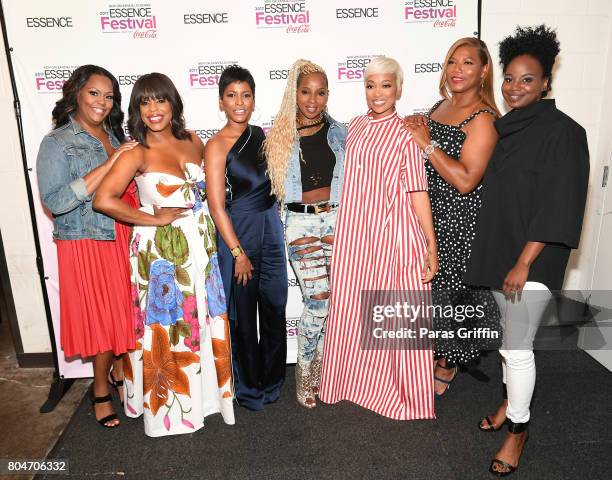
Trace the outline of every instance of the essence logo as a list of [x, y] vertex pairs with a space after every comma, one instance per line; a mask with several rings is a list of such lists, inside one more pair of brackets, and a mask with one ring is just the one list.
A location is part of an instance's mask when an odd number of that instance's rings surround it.
[[109, 6], [108, 10], [100, 12], [99, 16], [102, 33], [117, 33], [128, 34], [135, 38], [157, 38], [157, 17], [153, 15], [151, 6], [148, 4], [140, 4], [136, 5], [130, 4], [118, 5], [114, 4]]
[[271, 116], [269, 120], [261, 122], [261, 127], [264, 132], [265, 135], [267, 136], [272, 127], [274, 123], [274, 116]]
[[26, 24], [27, 28], [73, 28], [73, 18], [68, 16], [62, 17], [26, 17]]
[[454, 0], [410, 0], [405, 1], [404, 16], [405, 23], [432, 23], [435, 28], [456, 27], [457, 7]]
[[374, 56], [368, 56], [349, 56], [343, 61], [338, 63], [337, 76], [337, 81], [342, 82], [354, 82], [363, 81], [364, 77], [364, 70]]
[[237, 61], [232, 61], [200, 62], [194, 67], [189, 68], [189, 78], [188, 76], [189, 86], [193, 89], [213, 89], [218, 87], [220, 76], [224, 69], [228, 66], [237, 64]]
[[211, 138], [214, 135], [219, 132], [219, 128], [209, 128], [205, 129], [194, 129], [194, 131], [199, 138], [203, 140], [207, 140]]
[[379, 7], [366, 7], [364, 8], [339, 8], [335, 10], [336, 19], [348, 19], [371, 18], [379, 18]]
[[131, 86], [143, 75], [137, 75], [129, 74], [127, 75], [120, 75], [116, 78], [118, 78], [118, 82], [120, 86]]
[[269, 79], [272, 80], [286, 80], [288, 77], [290, 69], [277, 69], [275, 70], [269, 70]]
[[61, 92], [64, 83], [69, 79], [73, 72], [78, 67], [74, 66], [69, 67], [63, 66], [46, 66], [39, 72], [35, 73], [34, 78], [37, 93], [57, 93]]
[[187, 13], [183, 15], [183, 21], [185, 25], [210, 24], [225, 24], [229, 23], [229, 14], [226, 12], [220, 12], [216, 13]]
[[308, 33], [310, 30], [310, 11], [308, 10], [306, 0], [297, 1], [293, 0], [264, 0], [263, 4], [261, 4], [255, 7], [255, 23], [258, 28], [284, 28], [286, 33]]
[[429, 63], [416, 63], [414, 66], [414, 73], [416, 74], [435, 73], [440, 72], [444, 69], [441, 63], [431, 62]]
[[300, 319], [300, 317], [290, 317], [286, 319], [286, 334], [289, 338], [298, 336], [298, 327]]

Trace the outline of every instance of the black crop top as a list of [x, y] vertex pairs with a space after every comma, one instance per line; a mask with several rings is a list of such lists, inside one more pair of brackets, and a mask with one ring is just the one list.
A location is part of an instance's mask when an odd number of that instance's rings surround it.
[[336, 158], [334, 153], [329, 146], [327, 140], [327, 135], [329, 128], [329, 123], [325, 123], [323, 127], [313, 135], [300, 137], [300, 145], [302, 156], [300, 163], [302, 188], [302, 192], [306, 192], [325, 187], [330, 187], [332, 181]]

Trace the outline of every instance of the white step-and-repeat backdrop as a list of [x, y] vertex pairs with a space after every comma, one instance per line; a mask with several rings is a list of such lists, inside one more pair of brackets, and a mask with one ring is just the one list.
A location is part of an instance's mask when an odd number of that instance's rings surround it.
[[[251, 122], [269, 130], [281, 101], [289, 66], [298, 58], [307, 58], [324, 67], [330, 80], [329, 110], [333, 117], [344, 122], [366, 110], [363, 83], [363, 68], [373, 56], [384, 54], [396, 58], [404, 68], [405, 78], [403, 96], [398, 106], [402, 114], [425, 111], [438, 99], [437, 87], [444, 57], [449, 46], [460, 37], [478, 35], [478, 0], [244, 0], [234, 1], [208, 0], [153, 0], [141, 2], [90, 0], [3, 0], [3, 5], [23, 117], [24, 133], [34, 197], [38, 199], [35, 162], [41, 138], [51, 129], [51, 110], [61, 94], [62, 85], [76, 67], [90, 62], [109, 69], [119, 79], [126, 113], [132, 85], [140, 75], [154, 71], [165, 73], [173, 80], [183, 98], [187, 123], [205, 142], [224, 125], [218, 110], [218, 79], [223, 68], [230, 64], [240, 64], [251, 71], [256, 81], [256, 109]], [[77, 361], [65, 362], [59, 343], [59, 304], [56, 251], [52, 238], [52, 223], [37, 199], [36, 212], [60, 361], [60, 373], [68, 378], [91, 376], [91, 365]], [[289, 275], [289, 303], [287, 309], [288, 362], [295, 362], [297, 325], [302, 308], [301, 295], [292, 271]]]

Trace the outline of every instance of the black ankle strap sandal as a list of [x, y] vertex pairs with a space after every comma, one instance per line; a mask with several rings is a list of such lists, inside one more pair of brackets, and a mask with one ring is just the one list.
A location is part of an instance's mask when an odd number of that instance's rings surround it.
[[[94, 418], [95, 416], [95, 404], [105, 403], [112, 402], [112, 397], [110, 394], [100, 397], [95, 397], [93, 390], [93, 384], [90, 391], [90, 397], [92, 408], [94, 411]], [[117, 413], [113, 413], [100, 419], [96, 419], [99, 424], [103, 427], [108, 428], [115, 428], [119, 426], [119, 424], [113, 425], [107, 425], [107, 423], [112, 421], [118, 419]]]
[[[489, 469], [490, 473], [498, 477], [505, 477], [510, 475], [516, 471], [519, 465], [512, 465], [504, 461], [494, 458], [492, 461]], [[527, 433], [523, 447], [523, 449], [528, 439], [528, 431], [529, 422], [521, 423], [517, 423], [507, 420], [506, 422], [508, 425], [508, 432], [515, 434], [519, 434], [525, 432]], [[495, 465], [501, 466], [502, 470], [498, 470], [494, 469]]]

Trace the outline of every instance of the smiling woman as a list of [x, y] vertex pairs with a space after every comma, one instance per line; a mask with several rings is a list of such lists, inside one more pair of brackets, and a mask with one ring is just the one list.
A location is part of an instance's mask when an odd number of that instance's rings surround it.
[[271, 194], [271, 184], [267, 174], [267, 164], [262, 147], [265, 136], [262, 129], [248, 123], [255, 106], [255, 82], [249, 71], [233, 64], [222, 72], [219, 83], [219, 108], [227, 116], [227, 124], [207, 142], [205, 154], [207, 181], [207, 192], [212, 217], [218, 229], [219, 259], [224, 288], [227, 294], [232, 349], [234, 382], [236, 398], [240, 405], [252, 410], [259, 410], [278, 399], [285, 377], [286, 343], [285, 311], [287, 299], [287, 272], [282, 228], [275, 196]]
[[298, 347], [296, 367], [296, 397], [299, 404], [307, 408], [314, 408], [320, 383], [325, 324], [329, 308], [329, 274], [333, 247], [336, 218], [342, 191], [346, 127], [332, 118], [327, 111], [329, 93], [327, 75], [321, 67], [307, 60], [299, 59], [290, 68], [282, 104], [269, 135], [264, 144], [274, 193], [284, 202], [287, 246], [290, 260], [303, 295], [304, 307], [298, 326]]
[[473, 251], [468, 263], [465, 282], [492, 288], [502, 314], [504, 336], [501, 349], [504, 389], [507, 395], [494, 414], [484, 417], [479, 426], [482, 431], [495, 431], [507, 423], [508, 431], [490, 467], [492, 474], [505, 477], [516, 470], [527, 438], [531, 403], [536, 377], [533, 340], [552, 296], [550, 290], [561, 290], [570, 251], [579, 245], [589, 174], [589, 155], [585, 129], [557, 108], [554, 100], [543, 99], [550, 90], [552, 70], [559, 48], [556, 32], [543, 25], [533, 28], [517, 28], [515, 34], [504, 39], [500, 44], [500, 57], [504, 73], [502, 92], [505, 101], [513, 109], [495, 123], [499, 138], [484, 179], [485, 196], [473, 242]]
[[[467, 37], [458, 40], [451, 45], [446, 56], [438, 87], [441, 98], [426, 114], [407, 118], [407, 126], [424, 154], [435, 228], [439, 246], [440, 269], [432, 283], [434, 302], [438, 305], [460, 305], [466, 302], [477, 305], [489, 305], [486, 313], [480, 318], [468, 321], [470, 328], [488, 327], [499, 331], [499, 314], [489, 291], [468, 286], [463, 279], [467, 262], [471, 252], [471, 243], [483, 196], [482, 180], [497, 138], [494, 122], [499, 115], [494, 99], [492, 61], [486, 44], [477, 38]], [[490, 345], [462, 340], [456, 335], [436, 341], [435, 355], [436, 363], [434, 374], [436, 395], [440, 396], [444, 394], [459, 372], [458, 364], [469, 366], [467, 370], [477, 377], [475, 367], [481, 351]], [[440, 331], [456, 332], [457, 328], [466, 326], [462, 319], [435, 316], [433, 327]]]
[[[203, 145], [195, 134], [185, 129], [182, 100], [171, 80], [163, 74], [153, 73], [140, 77], [134, 86], [130, 101], [128, 128], [140, 145], [120, 158], [98, 190], [93, 206], [114, 218], [134, 224], [130, 245], [131, 287], [136, 347], [126, 359], [126, 415], [134, 417], [144, 414], [145, 434], [152, 436], [191, 433], [203, 427], [204, 417], [220, 411], [226, 424], [234, 424], [230, 367], [228, 323], [218, 264], [214, 225], [208, 213], [202, 164]], [[119, 192], [135, 177], [141, 208], [131, 208], [118, 201]]]
[[[37, 160], [39, 189], [43, 203], [53, 216], [55, 242], [57, 246], [60, 298], [61, 343], [65, 357], [93, 357], [94, 377], [91, 393], [96, 418], [103, 427], [116, 427], [120, 423], [110, 404], [109, 383], [116, 388], [123, 383], [123, 370], [120, 356], [135, 346], [129, 285], [127, 241], [130, 227], [92, 210], [92, 198], [120, 155], [135, 146], [134, 142], [120, 144], [125, 139], [122, 129], [123, 113], [120, 108], [121, 98], [118, 82], [110, 72], [98, 66], [85, 65], [76, 69], [63, 87], [63, 95], [52, 112], [55, 129], [42, 140]], [[118, 202], [128, 208], [136, 203], [132, 187], [127, 182], [118, 193]], [[117, 356], [112, 371], [113, 355]]]
[[[387, 57], [376, 57], [365, 70], [365, 90], [368, 113], [351, 120], [348, 128], [343, 203], [338, 213], [334, 256], [331, 268], [331, 304], [324, 346], [320, 399], [328, 404], [348, 400], [391, 418], [405, 420], [433, 418], [433, 357], [428, 345], [415, 341], [386, 348], [379, 346], [367, 348], [371, 342], [362, 326], [362, 296], [364, 291], [413, 291], [423, 300], [428, 297], [429, 285], [437, 270], [436, 243], [427, 189], [427, 182], [419, 148], [395, 111], [395, 103], [401, 94], [403, 77], [401, 69], [396, 61]], [[417, 328], [423, 325], [423, 317], [414, 322]]]

